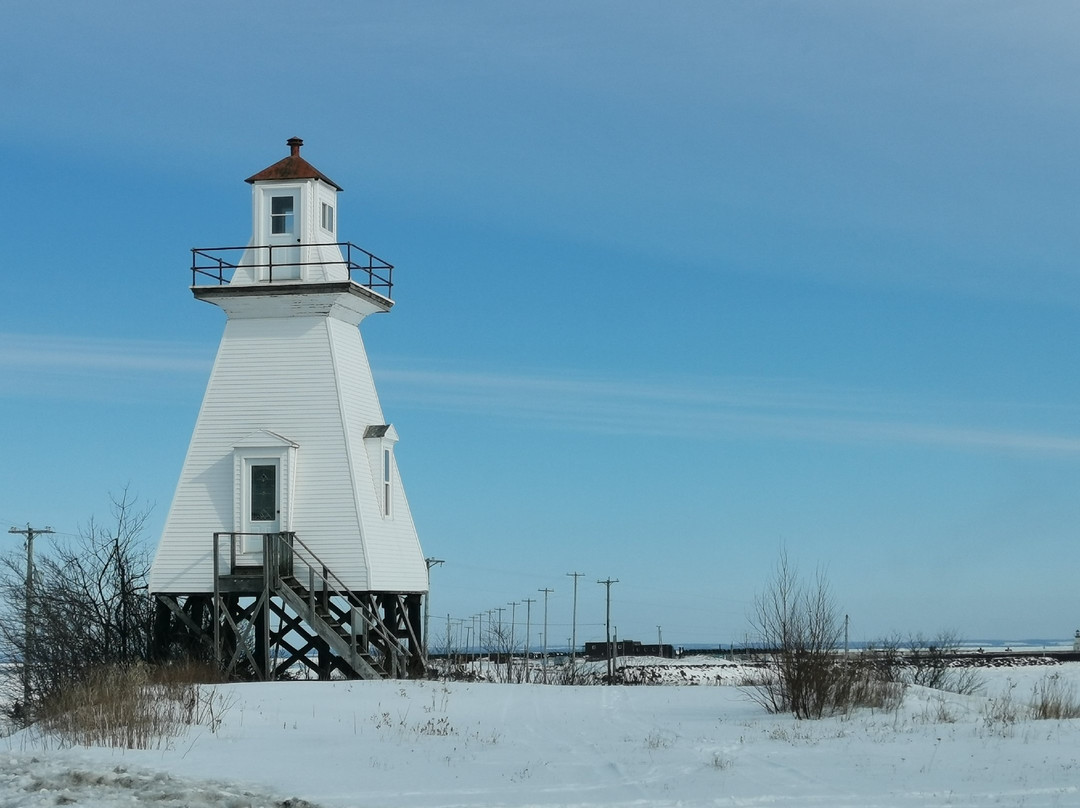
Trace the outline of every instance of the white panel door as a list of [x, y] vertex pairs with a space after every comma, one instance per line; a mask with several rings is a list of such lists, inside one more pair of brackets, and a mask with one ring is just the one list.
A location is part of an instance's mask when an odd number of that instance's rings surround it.
[[269, 217], [265, 231], [268, 235], [270, 265], [265, 279], [274, 282], [284, 280], [296, 280], [301, 278], [300, 253], [300, 189], [268, 190], [264, 214]]

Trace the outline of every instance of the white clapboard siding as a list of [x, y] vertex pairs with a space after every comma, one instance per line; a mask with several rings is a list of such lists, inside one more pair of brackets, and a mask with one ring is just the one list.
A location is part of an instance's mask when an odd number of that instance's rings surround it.
[[[358, 330], [347, 322], [334, 319], [329, 322], [343, 405], [342, 411], [347, 414], [346, 425], [365, 551], [368, 562], [369, 587], [370, 591], [406, 592], [427, 591], [426, 565], [408, 505], [403, 496], [396, 498], [389, 518], [383, 517], [381, 467], [381, 449], [373, 461], [363, 436], [369, 426], [385, 424], [367, 357]], [[403, 488], [394, 462], [393, 467], [394, 476], [392, 489], [396, 496]]]
[[229, 318], [151, 573], [151, 591], [177, 594], [213, 591], [212, 533], [238, 529], [233, 452], [239, 442], [262, 429], [295, 445], [295, 467], [290, 469], [287, 529], [293, 530], [349, 588], [357, 591], [426, 592], [426, 567], [395, 465], [393, 517], [383, 518], [380, 495], [363, 438], [368, 426], [385, 423], [357, 325], [330, 314], [281, 314], [280, 301], [267, 301], [277, 316], [257, 317], [258, 301], [245, 300], [242, 315]]

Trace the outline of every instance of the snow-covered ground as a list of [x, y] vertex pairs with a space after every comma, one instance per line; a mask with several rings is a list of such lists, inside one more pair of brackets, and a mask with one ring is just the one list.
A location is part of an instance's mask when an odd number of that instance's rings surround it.
[[1003, 707], [1006, 694], [1017, 708], [1027, 701], [1035, 684], [1051, 674], [1080, 688], [1080, 663], [984, 669], [985, 693], [970, 697], [910, 687], [900, 710], [808, 721], [767, 714], [732, 683], [739, 670], [702, 658], [682, 661], [683, 679], [709, 683], [703, 686], [571, 687], [488, 683], [394, 682], [280, 683], [223, 686], [233, 701], [216, 734], [201, 726], [152, 750], [61, 749], [29, 731], [0, 740], [0, 807], [60, 805], [253, 806], [694, 806], [1068, 806], [1080, 805], [1080, 721], [1003, 720], [988, 707]]

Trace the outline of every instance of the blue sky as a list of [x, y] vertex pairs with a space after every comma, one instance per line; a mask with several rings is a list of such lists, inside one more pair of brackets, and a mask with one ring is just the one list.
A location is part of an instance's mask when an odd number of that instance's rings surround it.
[[190, 297], [189, 248], [243, 244], [250, 235], [249, 175], [285, 156], [288, 136], [305, 138], [304, 156], [342, 186], [339, 233], [396, 265], [395, 309], [362, 327], [385, 411], [402, 436], [397, 455], [426, 554], [447, 561], [433, 572], [432, 616], [465, 618], [550, 589], [550, 640], [570, 635], [571, 572], [580, 572], [579, 640], [603, 638], [603, 578], [613, 577], [612, 614], [621, 636], [684, 643], [741, 641], [748, 607], [783, 547], [805, 572], [824, 568], [856, 639], [951, 629], [968, 638], [1070, 637], [1080, 623], [1075, 577], [1080, 566], [1080, 393], [1075, 358], [1080, 339], [1077, 204], [1080, 181], [1080, 7], [1070, 3], [364, 3], [307, 7], [280, 2], [154, 4], [49, 2], [9, 3], [0, 36], [4, 184], [0, 215], [6, 302], [0, 322], [0, 521], [74, 534], [126, 484], [155, 506], [151, 534], [163, 524], [223, 324], [221, 312]]

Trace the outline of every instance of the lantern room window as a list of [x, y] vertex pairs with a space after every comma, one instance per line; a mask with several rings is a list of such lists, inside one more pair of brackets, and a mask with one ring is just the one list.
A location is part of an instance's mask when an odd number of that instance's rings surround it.
[[271, 197], [271, 234], [290, 234], [294, 232], [294, 200], [292, 196]]
[[334, 233], [334, 219], [335, 213], [333, 205], [323, 202], [321, 208], [321, 220], [322, 228], [332, 234]]

